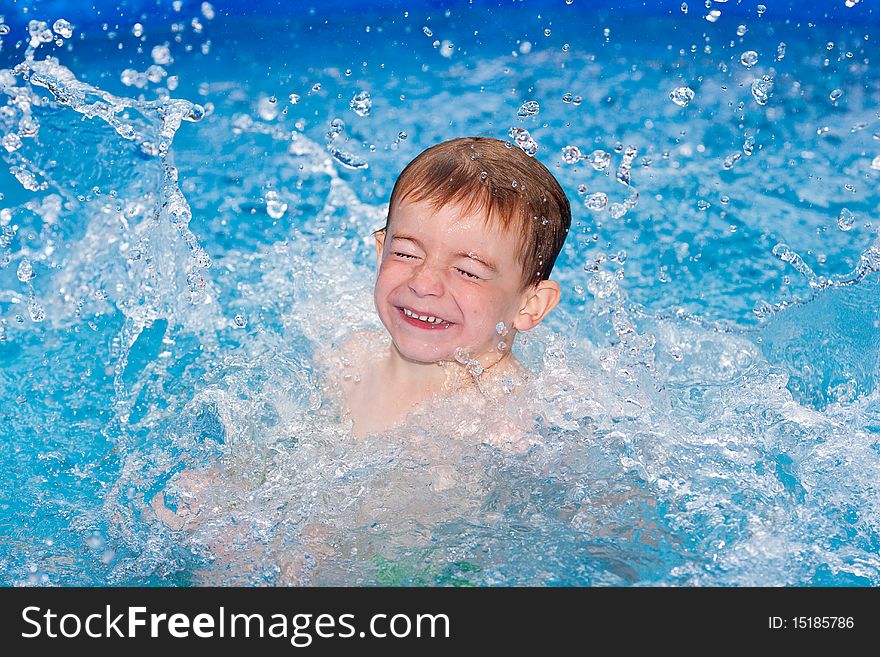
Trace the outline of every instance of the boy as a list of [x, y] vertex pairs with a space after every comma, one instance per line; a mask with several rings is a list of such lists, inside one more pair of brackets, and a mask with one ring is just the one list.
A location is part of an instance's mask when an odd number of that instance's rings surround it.
[[[430, 477], [430, 489], [439, 492], [457, 489], [453, 443], [477, 434], [480, 440], [517, 451], [523, 446], [519, 429], [508, 415], [486, 414], [480, 403], [509, 399], [528, 375], [510, 351], [518, 332], [536, 327], [560, 301], [560, 285], [548, 278], [570, 228], [570, 205], [560, 185], [543, 165], [512, 145], [492, 138], [458, 138], [432, 146], [407, 165], [394, 185], [385, 227], [375, 232], [378, 266], [373, 302], [386, 332], [355, 331], [335, 353], [317, 355], [327, 372], [324, 391], [351, 416], [355, 438], [395, 427], [411, 412], [436, 411], [422, 418], [423, 433], [448, 432], [449, 441], [423, 440], [412, 448], [433, 466], [420, 475]], [[157, 493], [151, 504], [153, 515], [173, 529], [195, 529], [207, 522], [217, 510], [203, 512], [201, 499], [219, 475], [215, 471], [199, 476], [191, 473], [176, 479], [182, 502], [174, 512], [165, 505], [164, 492]], [[288, 583], [305, 583], [315, 576], [313, 569], [333, 555], [330, 525], [310, 521], [299, 533], [300, 552], [279, 548], [281, 578]], [[412, 516], [408, 496], [400, 496], [395, 485], [386, 500], [380, 487], [366, 507], [364, 526], [382, 524], [371, 513], [390, 518]], [[226, 562], [242, 557], [229, 533], [221, 533], [219, 540], [207, 539], [217, 564], [211, 577], [228, 578]], [[451, 402], [456, 411], [474, 403], [477, 413], [447, 413], [426, 401]], [[452, 425], [454, 416], [477, 416], [481, 420], [464, 432]], [[460, 506], [447, 502], [446, 514], [453, 518]], [[437, 522], [442, 509], [431, 508], [431, 517]], [[487, 435], [487, 425], [500, 435]]]
[[352, 417], [354, 436], [390, 429], [429, 399], [448, 397], [455, 392], [492, 398], [510, 392], [528, 375], [510, 351], [517, 334], [537, 326], [560, 300], [560, 286], [548, 278], [570, 227], [570, 205], [559, 183], [543, 165], [512, 144], [488, 137], [455, 138], [428, 148], [407, 165], [393, 187], [386, 226], [374, 233], [379, 265], [374, 291], [375, 307], [388, 335], [384, 337], [363, 332], [354, 333], [334, 356], [329, 391], [341, 390], [345, 411]]

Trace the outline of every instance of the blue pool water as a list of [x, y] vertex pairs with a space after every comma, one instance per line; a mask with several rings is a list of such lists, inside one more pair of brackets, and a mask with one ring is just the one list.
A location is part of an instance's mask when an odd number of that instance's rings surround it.
[[[619, 1], [308, 3], [99, 2], [86, 11], [80, 3], [35, 0], [4, 6], [0, 37], [0, 423], [0, 583], [8, 585], [128, 584], [880, 585], [880, 240], [880, 131], [878, 12], [869, 1], [791, 2], [634, 3]], [[312, 354], [357, 328], [378, 328], [371, 300], [374, 255], [368, 235], [382, 224], [394, 177], [411, 158], [438, 140], [474, 134], [536, 142], [537, 156], [557, 176], [573, 203], [572, 229], [553, 276], [563, 287], [563, 303], [514, 350], [532, 372], [533, 448], [513, 454], [481, 442], [485, 427], [467, 408], [443, 406], [403, 429], [355, 442], [325, 398]], [[170, 508], [184, 509], [195, 486], [205, 516], [191, 532], [165, 526], [146, 509], [160, 491]], [[362, 91], [370, 94], [370, 112], [352, 108]], [[538, 102], [536, 115], [517, 115], [526, 101]]]

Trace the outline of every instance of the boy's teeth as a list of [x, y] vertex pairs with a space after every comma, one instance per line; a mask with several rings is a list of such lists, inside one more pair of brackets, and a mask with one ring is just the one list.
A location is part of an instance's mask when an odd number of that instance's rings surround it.
[[441, 323], [444, 321], [442, 319], [431, 316], [421, 315], [416, 314], [405, 307], [403, 310], [406, 315], [412, 317], [417, 318], [423, 321], [430, 323]]

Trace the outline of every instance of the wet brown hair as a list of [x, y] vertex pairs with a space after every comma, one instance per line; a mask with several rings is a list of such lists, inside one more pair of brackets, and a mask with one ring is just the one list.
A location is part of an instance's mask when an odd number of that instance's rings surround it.
[[548, 278], [567, 235], [571, 221], [570, 204], [559, 183], [544, 165], [511, 143], [488, 137], [468, 137], [454, 139], [431, 146], [416, 157], [402, 171], [393, 188], [384, 230], [388, 228], [395, 208], [406, 198], [411, 202], [428, 201], [435, 212], [450, 204], [461, 204], [464, 213], [483, 212], [487, 223], [493, 222], [503, 230], [518, 230], [521, 247], [517, 257], [523, 269], [522, 284], [523, 289]]

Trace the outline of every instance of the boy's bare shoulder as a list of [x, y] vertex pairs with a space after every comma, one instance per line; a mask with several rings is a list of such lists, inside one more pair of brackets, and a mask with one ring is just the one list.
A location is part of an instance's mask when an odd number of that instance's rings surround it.
[[355, 329], [338, 344], [320, 348], [315, 353], [315, 365], [331, 388], [341, 388], [346, 390], [354, 383], [359, 382], [368, 364], [387, 349], [387, 341], [380, 331], [368, 329]]

